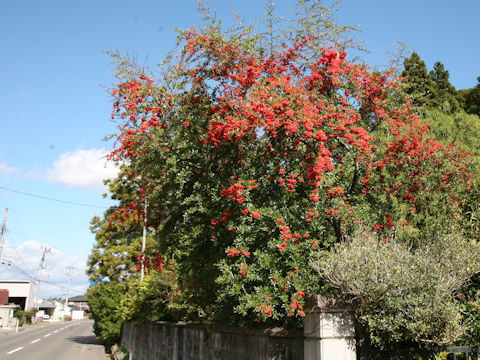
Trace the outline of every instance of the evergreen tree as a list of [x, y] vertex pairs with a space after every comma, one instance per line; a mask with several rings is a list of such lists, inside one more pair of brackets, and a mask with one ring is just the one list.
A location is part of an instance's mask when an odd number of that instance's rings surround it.
[[430, 71], [430, 76], [433, 82], [433, 92], [432, 104], [434, 107], [447, 113], [453, 113], [458, 110], [459, 106], [458, 102], [456, 98], [456, 91], [454, 86], [450, 83], [449, 78], [449, 72], [445, 70], [444, 66], [441, 62], [437, 61], [434, 65], [433, 71]]
[[[137, 197], [136, 183], [127, 180], [128, 174], [128, 169], [124, 168], [117, 178], [107, 181], [112, 199], [119, 201], [119, 206], [114, 206], [107, 210], [102, 218], [96, 216], [91, 221], [91, 230], [95, 235], [96, 241], [87, 262], [87, 274], [91, 281], [121, 281], [137, 273], [136, 269], [141, 255], [143, 231], [142, 220], [143, 213]], [[117, 212], [121, 207], [135, 208], [135, 217], [119, 219]], [[147, 236], [147, 249], [151, 250], [156, 242], [153, 236]]]
[[401, 75], [408, 80], [404, 90], [412, 99], [412, 103], [417, 106], [425, 106], [431, 107], [433, 102], [434, 94], [434, 83], [428, 72], [425, 62], [420, 57], [417, 52], [413, 52], [411, 56], [404, 61], [404, 70]]
[[470, 89], [460, 90], [458, 95], [458, 99], [465, 111], [470, 114], [475, 114], [480, 116], [480, 77], [477, 78], [478, 83], [476, 86]]
[[94, 321], [94, 332], [98, 340], [109, 349], [114, 345], [120, 343], [122, 322], [123, 322], [122, 314], [119, 310], [121, 301], [124, 297], [127, 290], [127, 285], [123, 282], [111, 281], [113, 282], [103, 282], [89, 288], [87, 295], [87, 299]]

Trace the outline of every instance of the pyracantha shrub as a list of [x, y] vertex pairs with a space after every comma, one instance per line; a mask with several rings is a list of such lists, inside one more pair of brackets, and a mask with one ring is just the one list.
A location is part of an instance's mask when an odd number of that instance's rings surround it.
[[309, 62], [304, 57], [315, 38], [302, 39], [271, 55], [255, 49], [248, 34], [228, 40], [215, 29], [200, 33], [192, 30], [182, 34], [183, 48], [168, 81], [159, 81], [141, 72], [130, 72], [113, 91], [114, 105], [112, 117], [120, 121], [116, 147], [109, 158], [129, 164], [131, 182], [140, 183], [140, 197], [137, 203], [119, 210], [117, 221], [138, 215], [146, 195], [149, 203], [147, 226], [155, 228], [164, 261], [176, 262], [180, 289], [197, 319], [213, 319], [244, 323], [256, 322], [289, 325], [304, 317], [303, 302], [305, 293], [320, 292], [324, 287], [312, 265], [313, 261], [360, 226], [370, 228], [384, 241], [421, 231], [428, 235], [453, 223], [472, 182], [466, 155], [452, 146], [444, 146], [428, 136], [428, 128], [396, 94], [398, 81], [387, 73], [372, 72], [366, 65], [347, 62], [346, 53], [330, 48], [323, 49], [315, 62]]

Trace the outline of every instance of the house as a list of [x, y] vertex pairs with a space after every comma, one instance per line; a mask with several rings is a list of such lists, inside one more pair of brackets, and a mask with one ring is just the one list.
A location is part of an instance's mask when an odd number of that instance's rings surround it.
[[71, 314], [72, 320], [80, 320], [85, 318], [85, 310], [81, 308], [76, 306], [72, 306], [71, 309], [72, 310]]
[[35, 306], [38, 310], [36, 314], [37, 319], [48, 320], [63, 320], [72, 317], [72, 306], [66, 306], [64, 302], [60, 302], [56, 300], [50, 302], [44, 301], [45, 302], [36, 303]]
[[54, 301], [55, 306], [55, 310], [53, 315], [53, 319], [64, 320], [71, 317], [71, 307], [66, 305], [64, 302]]
[[18, 305], [20, 309], [28, 311], [34, 308], [34, 301], [35, 283], [27, 280], [0, 280], [0, 289], [4, 289], [8, 290], [8, 302]]
[[12, 321], [14, 315], [14, 311], [18, 310], [21, 308], [17, 305], [9, 302], [9, 289], [0, 289], [0, 328], [8, 328]]
[[78, 295], [80, 296], [75, 296], [70, 298], [68, 302], [69, 305], [72, 305], [77, 307], [83, 310], [88, 311], [89, 311], [89, 307], [85, 297], [85, 295]]
[[76, 320], [77, 319], [82, 319], [87, 315], [88, 315], [90, 310], [88, 304], [84, 295], [81, 295], [70, 298], [68, 303], [72, 308], [72, 319]]
[[0, 328], [7, 328], [14, 325], [12, 324], [16, 323], [12, 320], [15, 311], [20, 309], [19, 305], [11, 304], [9, 305], [0, 305], [0, 320], [1, 318], [0, 324]]
[[56, 307], [55, 303], [44, 301], [43, 302], [35, 303], [34, 307], [38, 309], [38, 310], [36, 314], [36, 318], [39, 319], [44, 320], [53, 319]]

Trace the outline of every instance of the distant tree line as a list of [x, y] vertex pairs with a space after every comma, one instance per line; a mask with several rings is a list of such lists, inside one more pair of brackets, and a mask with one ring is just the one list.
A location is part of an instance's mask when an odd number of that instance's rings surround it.
[[460, 110], [462, 110], [469, 114], [480, 115], [480, 76], [477, 79], [479, 83], [474, 87], [470, 89], [456, 90], [449, 80], [449, 71], [445, 69], [444, 65], [439, 61], [435, 62], [432, 70], [428, 71], [426, 65], [417, 52], [413, 52], [410, 57], [404, 59], [404, 69], [400, 75], [408, 79], [408, 84], [404, 87], [404, 91], [411, 97], [414, 105], [442, 111], [446, 113], [452, 114]]

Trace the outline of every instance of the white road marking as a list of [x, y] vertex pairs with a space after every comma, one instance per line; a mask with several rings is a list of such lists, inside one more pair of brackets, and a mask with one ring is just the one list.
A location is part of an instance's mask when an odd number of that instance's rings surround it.
[[47, 337], [51, 335], [51, 333], [47, 334], [43, 337]]
[[31, 344], [35, 343], [41, 340], [39, 339], [37, 339], [33, 341], [32, 340]]
[[11, 354], [20, 350], [24, 348], [22, 347], [18, 347], [20, 348], [17, 348], [7, 353], [7, 354]]
[[56, 330], [52, 333], [56, 333], [60, 330]]

